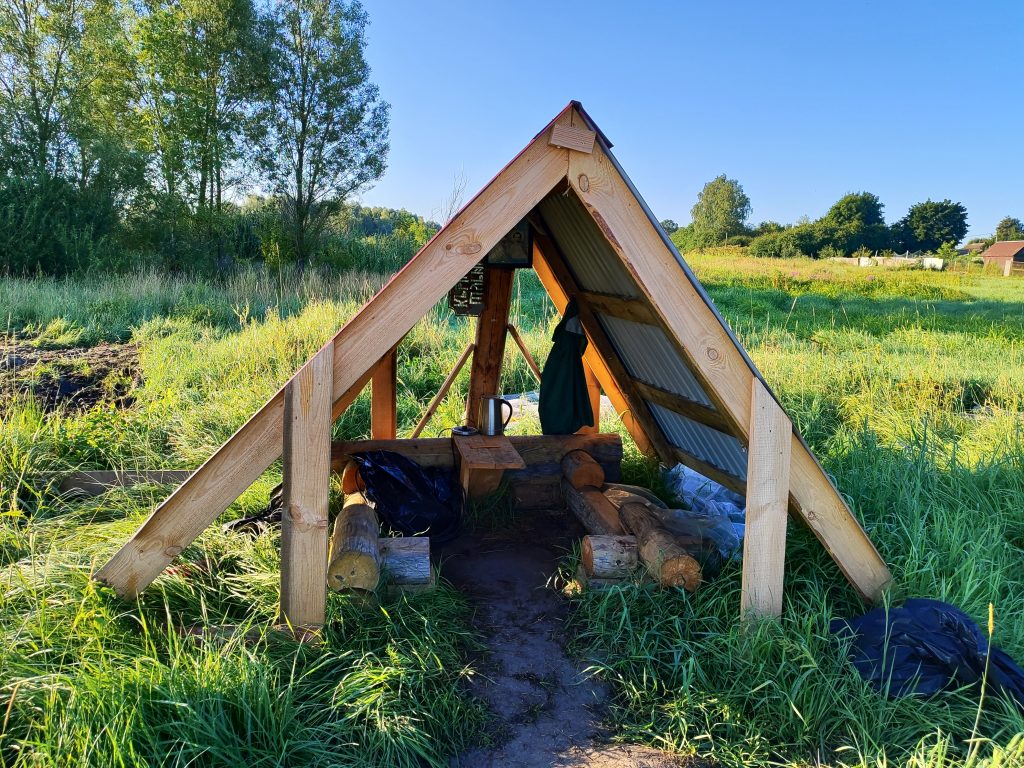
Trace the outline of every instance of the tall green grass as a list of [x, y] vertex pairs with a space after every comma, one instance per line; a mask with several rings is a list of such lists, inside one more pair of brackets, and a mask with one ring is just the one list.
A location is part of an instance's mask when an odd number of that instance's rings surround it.
[[[132, 531], [168, 489], [147, 486], [84, 501], [57, 498], [49, 474], [77, 467], [190, 467], [207, 458], [383, 281], [381, 274], [291, 274], [250, 271], [209, 283], [145, 272], [96, 282], [0, 280], [0, 302], [8, 329], [50, 346], [131, 340], [139, 345], [143, 382], [129, 410], [100, 406], [84, 414], [46, 413], [22, 399], [0, 405], [0, 765], [411, 765], [420, 760], [439, 765], [477, 732], [482, 714], [461, 687], [472, 642], [464, 601], [452, 591], [374, 606], [351, 604], [333, 595], [324, 645], [299, 647], [264, 630], [276, 613], [277, 553], [273, 535], [249, 541], [209, 529], [135, 606], [124, 605], [89, 580], [89, 575]], [[697, 272], [870, 533], [895, 575], [889, 600], [928, 595], [956, 603], [982, 623], [994, 602], [997, 643], [1024, 661], [1024, 294], [1019, 281], [991, 277], [869, 270], [811, 261], [764, 262], [733, 254], [696, 255]], [[722, 765], [939, 767], [1024, 765], [1024, 722], [1017, 711], [989, 698], [981, 711], [979, 749], [970, 755], [977, 696], [968, 690], [927, 701], [886, 699], [870, 691], [844, 659], [843, 646], [828, 633], [829, 621], [864, 609], [815, 539], [794, 523], [789, 533], [785, 619], [744, 631], [737, 625], [739, 570], [734, 567], [693, 595], [638, 586], [579, 596], [574, 603], [574, 649], [611, 683], [618, 735], [709, 758]], [[399, 350], [399, 432], [407, 434], [474, 332], [470, 321], [450, 315], [442, 303], [411, 331]], [[555, 318], [534, 276], [517, 276], [513, 314], [534, 356], [543, 363]], [[426, 430], [439, 435], [462, 419], [468, 374], [464, 372]], [[506, 393], [536, 388], [519, 351], [508, 345], [503, 383]], [[260, 510], [280, 473], [275, 467], [226, 513], [228, 518]], [[369, 430], [369, 403], [365, 393], [335, 426], [336, 437], [359, 437]], [[655, 485], [658, 468], [639, 457], [627, 439], [627, 479]], [[237, 627], [215, 641], [183, 640], [178, 629], [195, 624]], [[613, 414], [604, 414], [603, 429], [622, 429]]]

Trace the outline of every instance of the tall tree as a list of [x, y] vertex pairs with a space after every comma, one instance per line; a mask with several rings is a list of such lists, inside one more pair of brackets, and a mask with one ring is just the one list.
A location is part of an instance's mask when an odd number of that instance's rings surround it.
[[1008, 216], [1002, 219], [997, 226], [995, 234], [996, 241], [1015, 240], [1019, 240], [1024, 239], [1024, 222], [1017, 218]]
[[696, 203], [691, 211], [693, 236], [699, 246], [707, 246], [725, 243], [730, 235], [738, 234], [744, 231], [744, 224], [751, 211], [750, 201], [739, 182], [728, 178], [722, 174], [706, 184], [699, 195]]
[[878, 250], [889, 247], [890, 243], [889, 231], [885, 224], [882, 204], [878, 196], [868, 192], [849, 193], [839, 199], [815, 225], [823, 245], [830, 245], [847, 253], [863, 248]]
[[911, 250], [934, 251], [944, 243], [958, 244], [967, 234], [967, 210], [961, 203], [955, 203], [947, 199], [942, 201], [933, 201], [929, 199], [910, 208], [906, 216], [897, 223], [894, 228], [899, 248]]
[[258, 15], [253, 0], [141, 0], [133, 29], [137, 64], [134, 74], [137, 82], [138, 101], [150, 130], [150, 144], [155, 154], [166, 194], [185, 198], [194, 209], [220, 209], [226, 191], [246, 161], [253, 158], [255, 116], [270, 77], [270, 26]]
[[277, 0], [275, 12], [279, 30], [276, 38], [274, 92], [263, 115], [269, 138], [263, 143], [261, 160], [284, 204], [295, 261], [301, 270], [316, 251], [328, 216], [348, 196], [382, 176], [388, 144], [389, 105], [380, 99], [378, 87], [369, 81], [369, 69], [364, 56], [367, 17], [357, 0]]
[[66, 107], [78, 95], [79, 83], [71, 64], [72, 55], [80, 43], [88, 0], [5, 0], [0, 6], [0, 112], [5, 130], [0, 142], [6, 170], [24, 176], [40, 178], [57, 176], [62, 171], [70, 143], [66, 120]]

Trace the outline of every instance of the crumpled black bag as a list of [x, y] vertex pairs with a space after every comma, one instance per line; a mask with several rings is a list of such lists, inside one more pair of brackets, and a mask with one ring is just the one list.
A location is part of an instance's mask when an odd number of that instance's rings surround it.
[[394, 531], [406, 536], [428, 535], [434, 543], [445, 543], [458, 535], [464, 501], [462, 489], [453, 471], [442, 467], [423, 467], [397, 452], [378, 450], [352, 454], [352, 458], [357, 464], [369, 500], [375, 503], [377, 515]]
[[[989, 644], [986, 636], [967, 614], [954, 606], [937, 600], [919, 598], [908, 600], [899, 608], [878, 608], [858, 618], [834, 620], [830, 626], [832, 633], [841, 636], [852, 636], [849, 659], [863, 679], [869, 682], [875, 690], [896, 697], [909, 695], [926, 696], [967, 686], [981, 687]], [[987, 683], [989, 693], [1008, 695], [1024, 710], [1024, 672], [1009, 655], [992, 644]]]

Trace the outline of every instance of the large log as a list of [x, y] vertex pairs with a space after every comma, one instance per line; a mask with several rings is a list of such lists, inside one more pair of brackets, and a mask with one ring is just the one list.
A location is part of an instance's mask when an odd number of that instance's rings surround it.
[[579, 520], [588, 533], [600, 535], [613, 535], [623, 533], [618, 511], [598, 489], [593, 487], [585, 487], [579, 490], [575, 489], [567, 480], [562, 479], [562, 489], [565, 501], [569, 508]]
[[336, 520], [331, 542], [328, 584], [332, 589], [339, 590], [351, 589], [369, 591], [376, 588], [380, 577], [379, 525], [375, 511], [367, 503], [362, 494], [354, 493], [346, 496], [343, 508]]
[[613, 536], [587, 535], [582, 539], [581, 556], [583, 568], [588, 577], [604, 579], [624, 579], [637, 567], [638, 557], [637, 540], [635, 536]]
[[603, 469], [591, 455], [582, 450], [574, 450], [567, 453], [561, 460], [561, 467], [563, 476], [574, 488], [578, 490], [588, 486], [599, 488], [604, 484], [605, 476]]
[[430, 560], [430, 537], [423, 536], [419, 537], [405, 537], [385, 538], [378, 540], [385, 578], [390, 584], [398, 586], [425, 586], [433, 584], [433, 573]]
[[639, 556], [653, 577], [663, 586], [681, 586], [690, 591], [694, 591], [701, 582], [701, 568], [697, 560], [689, 554], [661, 525], [659, 520], [647, 506], [642, 504], [627, 503], [619, 510], [623, 526], [637, 538]]

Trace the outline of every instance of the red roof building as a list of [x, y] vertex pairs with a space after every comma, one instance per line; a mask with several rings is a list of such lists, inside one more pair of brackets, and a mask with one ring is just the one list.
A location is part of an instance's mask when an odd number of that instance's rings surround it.
[[1020, 263], [1024, 263], [1024, 240], [1009, 240], [994, 243], [981, 254], [986, 265], [991, 264], [998, 264], [1001, 268], [1008, 261]]

